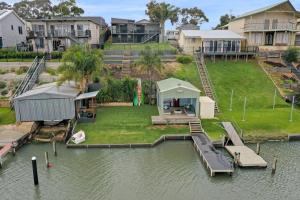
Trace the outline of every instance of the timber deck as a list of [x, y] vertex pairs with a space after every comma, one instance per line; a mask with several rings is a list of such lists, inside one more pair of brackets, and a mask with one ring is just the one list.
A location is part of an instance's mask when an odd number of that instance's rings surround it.
[[221, 122], [224, 127], [228, 135], [234, 146], [225, 145], [225, 149], [234, 157], [236, 164], [237, 164], [241, 167], [267, 167], [267, 163], [263, 158], [256, 154], [253, 150], [246, 146], [244, 144], [233, 126], [231, 122]]
[[190, 130], [193, 142], [195, 147], [199, 153], [199, 155], [203, 160], [210, 172], [210, 175], [213, 176], [217, 173], [228, 173], [230, 174], [234, 172], [234, 169], [232, 164], [228, 159], [228, 158], [223, 155], [222, 152], [218, 151], [213, 145], [213, 144], [205, 133], [204, 133], [200, 122], [196, 122], [191, 122], [190, 125]]
[[196, 117], [191, 117], [183, 114], [179, 114], [177, 115], [166, 115], [152, 116], [151, 118], [153, 126], [154, 125], [159, 125], [176, 124], [189, 124], [189, 122], [196, 122], [200, 120]]

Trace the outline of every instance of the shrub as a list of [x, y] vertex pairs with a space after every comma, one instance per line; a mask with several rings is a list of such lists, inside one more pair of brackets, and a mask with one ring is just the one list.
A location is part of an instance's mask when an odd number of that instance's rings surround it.
[[14, 72], [18, 75], [23, 74], [27, 72], [29, 68], [30, 67], [22, 66], [20, 67]]
[[178, 56], [176, 59], [176, 61], [182, 64], [188, 64], [192, 62], [193, 60], [194, 59], [190, 56], [186, 56], [182, 55], [183, 56]]
[[6, 88], [7, 85], [6, 82], [2, 81], [0, 81], [0, 89]]
[[300, 54], [299, 49], [294, 47], [290, 47], [289, 49], [284, 52], [283, 57], [284, 61], [287, 63], [297, 62]]
[[1, 91], [1, 95], [4, 96], [8, 94], [8, 90], [6, 89], [5, 89]]
[[121, 101], [129, 102], [133, 101], [133, 94], [135, 90], [137, 83], [138, 82], [134, 79], [127, 78], [119, 80], [119, 79], [108, 78], [107, 80], [102, 83], [102, 87], [99, 92], [97, 96], [97, 100], [102, 103], [105, 102], [123, 102]]
[[51, 68], [47, 68], [46, 71], [47, 73], [53, 76], [57, 75], [57, 71], [56, 70]]

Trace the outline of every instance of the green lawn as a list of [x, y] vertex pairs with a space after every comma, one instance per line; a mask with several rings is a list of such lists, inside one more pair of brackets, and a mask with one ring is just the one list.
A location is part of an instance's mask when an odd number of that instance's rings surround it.
[[107, 50], [133, 50], [138, 51], [145, 50], [143, 49], [147, 46], [150, 46], [152, 49], [157, 50], [173, 50], [175, 51], [176, 49], [168, 43], [156, 43], [152, 42], [154, 43], [136, 44], [116, 44], [106, 43], [104, 49]]
[[202, 91], [201, 82], [198, 72], [196, 63], [193, 62], [189, 64], [182, 64], [182, 66], [179, 70], [175, 71], [172, 74], [168, 75], [182, 80], [183, 80], [187, 81], [191, 83]]
[[15, 123], [15, 113], [13, 111], [12, 112], [10, 108], [0, 108], [0, 125], [10, 124]]
[[158, 115], [157, 106], [152, 106], [144, 105], [140, 107], [102, 107], [98, 109], [96, 122], [92, 123], [82, 123], [77, 125], [76, 130], [84, 130], [86, 134], [86, 143], [91, 144], [119, 144], [148, 143], [152, 143], [162, 135], [167, 134], [186, 134], [190, 131], [187, 126], [152, 126], [151, 121], [151, 115]]
[[[255, 61], [247, 62], [232, 62], [218, 61], [215, 63], [207, 62], [207, 67], [216, 91], [219, 106], [221, 110], [221, 114], [218, 116], [221, 121], [234, 121], [243, 131], [245, 136], [281, 136], [296, 133], [300, 133], [300, 114], [299, 109], [295, 109], [292, 122], [289, 121], [291, 106], [283, 101], [280, 97], [276, 97], [276, 108], [274, 111], [272, 108], [274, 92], [275, 87], [271, 81]], [[242, 122], [244, 98], [247, 97], [246, 120]], [[233, 111], [229, 112], [230, 97], [232, 88], [234, 90], [233, 107]], [[215, 122], [206, 121], [204, 127], [210, 129]]]

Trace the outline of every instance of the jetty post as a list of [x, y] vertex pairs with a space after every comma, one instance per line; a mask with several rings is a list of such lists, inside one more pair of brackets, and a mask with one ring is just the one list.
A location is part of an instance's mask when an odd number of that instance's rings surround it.
[[46, 167], [49, 168], [50, 167], [49, 163], [49, 159], [48, 152], [45, 152], [45, 159]]
[[57, 155], [56, 143], [54, 139], [53, 141], [52, 145], [53, 143], [53, 148], [54, 156], [58, 156]]
[[277, 165], [277, 159], [275, 156], [273, 161], [272, 168], [272, 174], [275, 174]]
[[261, 154], [260, 153], [260, 143], [257, 143], [256, 152], [257, 155]]
[[36, 157], [32, 157], [32, 167], [33, 173], [34, 185], [38, 185], [39, 184], [38, 177], [37, 166]]

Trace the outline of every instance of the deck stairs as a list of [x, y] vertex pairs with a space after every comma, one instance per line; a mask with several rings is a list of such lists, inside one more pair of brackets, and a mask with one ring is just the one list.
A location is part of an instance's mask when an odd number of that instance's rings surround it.
[[197, 122], [189, 122], [190, 134], [192, 135], [197, 134], [204, 133], [203, 128], [202, 130], [201, 122], [199, 121]]
[[33, 62], [31, 66], [28, 70], [24, 78], [18, 86], [14, 94], [12, 95], [11, 100], [11, 108], [13, 108], [13, 99], [18, 96], [32, 89], [38, 80], [39, 76], [43, 71], [45, 68], [45, 57], [44, 57], [41, 59], [40, 59], [36, 57]]
[[122, 67], [121, 76], [122, 78], [130, 76], [131, 72], [131, 64], [133, 59], [132, 56], [132, 52], [130, 51], [124, 51], [122, 63]]
[[152, 41], [152, 39], [154, 39], [157, 35], [158, 37], [159, 33], [154, 33], [156, 34], [147, 35], [144, 37], [141, 43], [144, 43], [142, 44]]
[[217, 102], [217, 100], [216, 95], [214, 90], [213, 85], [209, 77], [209, 76], [204, 60], [204, 58], [203, 54], [199, 53], [196, 53], [195, 56], [195, 58], [198, 70], [202, 85], [204, 91], [206, 95], [207, 96], [215, 101], [215, 112], [218, 113], [220, 112]]

